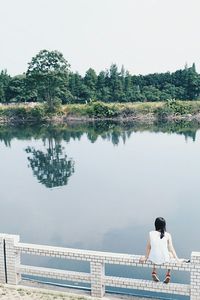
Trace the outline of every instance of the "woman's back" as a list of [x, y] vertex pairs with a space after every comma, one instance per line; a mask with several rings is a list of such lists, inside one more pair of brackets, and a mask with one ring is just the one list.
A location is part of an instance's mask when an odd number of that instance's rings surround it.
[[169, 241], [171, 237], [169, 233], [165, 232], [163, 237], [161, 240], [161, 233], [158, 231], [152, 231], [149, 233], [150, 237], [150, 245], [151, 247], [149, 256], [149, 260], [153, 262], [155, 264], [162, 264], [170, 261], [170, 256], [168, 248], [168, 241]]

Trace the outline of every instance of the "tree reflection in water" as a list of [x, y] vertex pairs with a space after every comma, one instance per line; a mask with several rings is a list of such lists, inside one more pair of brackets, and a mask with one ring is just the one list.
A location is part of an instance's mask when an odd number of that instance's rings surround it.
[[30, 140], [31, 138], [47, 140], [48, 139], [54, 139], [58, 144], [62, 141], [70, 142], [72, 140], [80, 140], [85, 133], [90, 143], [95, 143], [100, 136], [104, 140], [111, 141], [113, 145], [117, 146], [120, 142], [120, 139], [125, 144], [127, 139], [135, 132], [142, 132], [146, 131], [151, 132], [158, 132], [181, 135], [185, 137], [185, 140], [192, 139], [195, 143], [197, 131], [200, 129], [200, 123], [190, 121], [168, 122], [156, 122], [149, 124], [138, 122], [131, 122], [127, 121], [123, 123], [115, 121], [94, 121], [96, 122], [75, 123], [55, 125], [49, 125], [43, 126], [39, 123], [38, 126], [19, 126], [21, 127], [13, 126], [12, 127], [6, 126], [0, 126], [0, 143], [2, 140], [7, 147], [11, 147], [11, 143], [13, 139], [24, 140]]
[[57, 187], [67, 185], [69, 177], [74, 173], [74, 163], [73, 159], [67, 157], [66, 153], [64, 151], [64, 147], [58, 144], [53, 145], [53, 140], [48, 138], [48, 147], [46, 151], [41, 151], [29, 146], [24, 150], [29, 154], [28, 158], [29, 162], [29, 166], [32, 168], [33, 174], [38, 180], [42, 184], [49, 188]]

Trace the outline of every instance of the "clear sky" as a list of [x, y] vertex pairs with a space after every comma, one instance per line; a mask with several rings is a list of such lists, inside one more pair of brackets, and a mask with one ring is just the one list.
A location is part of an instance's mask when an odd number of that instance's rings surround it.
[[144, 74], [158, 72], [173, 71], [184, 67], [185, 63], [191, 64], [195, 61], [198, 71], [200, 71], [200, 41], [199, 37], [200, 17], [200, 0], [0, 0], [0, 35], [1, 39], [0, 52], [0, 69], [7, 69], [10, 74], [15, 75], [26, 71], [28, 62], [40, 49], [57, 50], [62, 52], [71, 65], [71, 69], [82, 74], [91, 66], [98, 72], [109, 67], [111, 63], [115, 63], [119, 66], [123, 65], [133, 74]]

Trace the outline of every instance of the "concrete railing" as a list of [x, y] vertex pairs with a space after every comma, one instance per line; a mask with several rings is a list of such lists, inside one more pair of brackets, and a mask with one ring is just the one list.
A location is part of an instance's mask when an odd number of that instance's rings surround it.
[[[181, 262], [175, 262], [158, 266], [158, 268], [185, 271], [190, 272], [190, 284], [185, 284], [173, 283], [165, 284], [160, 282], [158, 283], [148, 280], [135, 279], [112, 276], [105, 276], [105, 264], [113, 264], [140, 267], [152, 267], [152, 263], [148, 262], [142, 264], [139, 262], [140, 256], [136, 255], [122, 254], [105, 252], [82, 250], [75, 249], [23, 243], [20, 243], [18, 235], [0, 234], [0, 283], [5, 283], [17, 285], [21, 279], [21, 275], [30, 275], [48, 278], [52, 278], [62, 280], [67, 280], [91, 284], [91, 295], [95, 297], [103, 297], [105, 293], [105, 286], [157, 292], [189, 296], [191, 300], [200, 300], [200, 252], [193, 252], [191, 256], [191, 263]], [[21, 264], [21, 253], [32, 255], [45, 256], [64, 259], [69, 259], [81, 261], [85, 261], [90, 263], [90, 273], [82, 272], [67, 271], [49, 268], [30, 266]]]

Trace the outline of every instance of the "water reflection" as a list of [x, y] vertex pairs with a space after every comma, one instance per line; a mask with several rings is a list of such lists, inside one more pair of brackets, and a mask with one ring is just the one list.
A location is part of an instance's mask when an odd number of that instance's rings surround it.
[[38, 180], [40, 183], [44, 184], [47, 188], [51, 188], [66, 185], [70, 176], [74, 173], [74, 161], [70, 158], [68, 159], [64, 148], [59, 144], [54, 144], [55, 141], [52, 139], [48, 139], [48, 146], [45, 151], [34, 149], [36, 148], [30, 146], [25, 149], [26, 153], [31, 154], [28, 156], [29, 166], [32, 168], [33, 174]]
[[[175, 247], [179, 256], [189, 258], [192, 251], [200, 251], [200, 246], [196, 229], [200, 227], [199, 211], [200, 207], [199, 196], [200, 141], [197, 137], [198, 124], [185, 122], [179, 123], [169, 123], [145, 125], [127, 122], [123, 124], [112, 122], [105, 123], [99, 122], [53, 126], [47, 126], [12, 128], [5, 127], [0, 130], [0, 175], [1, 185], [0, 210], [2, 214], [0, 220], [1, 232], [20, 234], [22, 241], [68, 247], [101, 250], [139, 254], [144, 253], [148, 233], [152, 228], [155, 217], [161, 215], [167, 219], [168, 230], [172, 233]], [[187, 279], [175, 274], [175, 281], [182, 282]], [[141, 270], [140, 278], [150, 278]], [[44, 266], [50, 266], [54, 262], [47, 260]], [[29, 163], [33, 170], [27, 167], [27, 155], [29, 159]], [[49, 180], [51, 188], [46, 188]], [[59, 184], [62, 188], [53, 188]], [[124, 269], [124, 273], [132, 272]], [[60, 172], [63, 167], [66, 171]], [[43, 183], [39, 184], [36, 178]], [[26, 263], [31, 264], [27, 259]], [[74, 163], [76, 168], [74, 173]]]
[[29, 127], [0, 127], [0, 141], [3, 141], [6, 146], [9, 147], [11, 146], [11, 141], [15, 138], [20, 140], [41, 139], [48, 139], [46, 138], [54, 139], [58, 143], [63, 140], [70, 143], [70, 140], [79, 140], [83, 137], [84, 133], [87, 137], [87, 138], [91, 143], [95, 143], [100, 136], [104, 140], [111, 141], [113, 145], [119, 145], [121, 139], [125, 145], [127, 140], [131, 137], [132, 133], [137, 132], [142, 132], [146, 131], [151, 132], [161, 132], [165, 133], [183, 135], [186, 141], [189, 139], [195, 140], [197, 131], [200, 127], [198, 123], [189, 121], [169, 122], [158, 123], [148, 124], [128, 122], [128, 121], [122, 123], [113, 121], [109, 121], [105, 122], [101, 121], [96, 122], [74, 123], [53, 126], [53, 125], [48, 126], [48, 125]]

